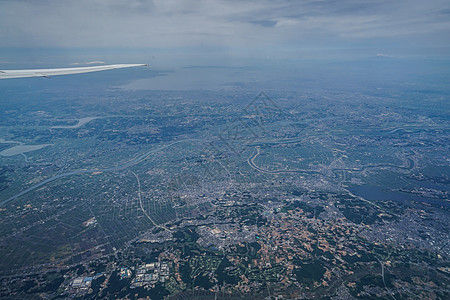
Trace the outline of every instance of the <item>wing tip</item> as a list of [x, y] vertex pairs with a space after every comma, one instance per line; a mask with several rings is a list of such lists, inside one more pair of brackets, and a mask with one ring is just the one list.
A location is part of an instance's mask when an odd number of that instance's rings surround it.
[[41, 77], [50, 78], [51, 76], [64, 75], [79, 74], [100, 71], [104, 71], [113, 69], [133, 67], [148, 67], [148, 64], [118, 64], [114, 65], [107, 65], [87, 67], [59, 68], [61, 69], [45, 69], [23, 70], [0, 70], [0, 79], [22, 78], [35, 77]]

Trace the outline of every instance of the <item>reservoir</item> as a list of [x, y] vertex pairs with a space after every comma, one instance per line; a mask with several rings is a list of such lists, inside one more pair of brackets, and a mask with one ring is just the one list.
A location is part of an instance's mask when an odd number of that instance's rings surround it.
[[367, 185], [361, 185], [357, 186], [353, 186], [349, 187], [350, 192], [367, 200], [376, 202], [377, 201], [395, 201], [399, 202], [410, 201], [414, 201], [431, 203], [446, 206], [450, 206], [450, 204], [445, 202], [444, 200], [429, 198], [422, 197], [413, 194], [396, 191], [385, 190], [377, 186]]
[[10, 148], [4, 150], [0, 152], [0, 156], [10, 157], [11, 156], [22, 154], [33, 151], [38, 150], [51, 145], [52, 144], [42, 144], [38, 145], [22, 145], [14, 146]]

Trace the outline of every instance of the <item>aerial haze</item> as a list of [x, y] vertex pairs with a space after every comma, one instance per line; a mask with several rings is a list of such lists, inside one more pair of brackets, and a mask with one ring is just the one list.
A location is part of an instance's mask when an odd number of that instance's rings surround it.
[[[242, 0], [128, 1], [108, 0], [0, 0], [0, 72], [18, 70], [95, 67], [100, 72], [55, 76], [38, 73], [39, 78], [0, 79], [0, 299], [450, 299], [450, 275], [450, 5], [449, 1], [319, 0]], [[103, 65], [140, 64], [137, 68], [109, 69]]]

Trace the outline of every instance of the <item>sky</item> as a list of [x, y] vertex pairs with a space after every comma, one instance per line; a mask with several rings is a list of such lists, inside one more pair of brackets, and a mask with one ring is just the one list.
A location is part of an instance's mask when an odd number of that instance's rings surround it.
[[296, 0], [187, 0], [183, 1], [167, 0], [75, 0], [0, 0], [0, 50], [21, 48], [90, 49], [124, 49], [128, 51], [147, 50], [155, 54], [180, 53], [196, 55], [220, 55], [250, 57], [293, 58], [302, 57], [308, 59], [360, 57], [450, 57], [450, 1], [446, 0]]

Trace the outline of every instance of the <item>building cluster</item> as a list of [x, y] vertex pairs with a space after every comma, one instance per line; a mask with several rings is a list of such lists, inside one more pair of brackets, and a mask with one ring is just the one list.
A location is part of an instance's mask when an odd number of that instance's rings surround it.
[[132, 287], [139, 287], [143, 286], [150, 287], [154, 285], [159, 282], [163, 283], [169, 279], [169, 266], [168, 262], [153, 262], [155, 263], [150, 263], [142, 265], [136, 269], [136, 275], [132, 282]]
[[91, 287], [92, 281], [98, 277], [99, 276], [79, 276], [81, 277], [76, 277], [72, 282], [68, 289], [71, 294], [84, 294], [88, 292]]

